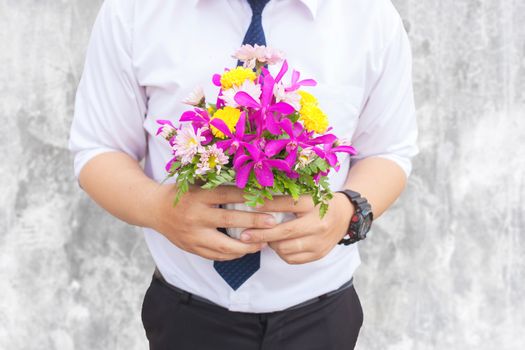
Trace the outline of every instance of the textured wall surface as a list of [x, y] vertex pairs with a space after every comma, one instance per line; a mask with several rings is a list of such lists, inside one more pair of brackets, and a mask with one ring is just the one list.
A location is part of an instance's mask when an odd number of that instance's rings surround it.
[[[403, 196], [376, 222], [369, 239], [361, 245], [363, 263], [356, 276], [356, 287], [363, 303], [365, 319], [358, 346], [360, 350], [450, 349], [503, 350], [525, 349], [525, 238], [525, 24], [525, 2], [521, 0], [394, 0], [409, 30], [414, 56], [414, 72], [421, 152], [414, 162], [414, 170]], [[0, 349], [145, 349], [147, 345], [140, 320], [140, 306], [152, 272], [152, 262], [139, 230], [115, 219], [91, 201], [75, 182], [67, 142], [75, 90], [81, 72], [87, 40], [101, 0], [0, 0], [0, 146], [2, 157], [0, 169]]]

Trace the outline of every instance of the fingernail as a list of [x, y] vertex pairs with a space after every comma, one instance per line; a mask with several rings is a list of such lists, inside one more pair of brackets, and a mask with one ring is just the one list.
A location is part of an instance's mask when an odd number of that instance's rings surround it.
[[265, 219], [265, 223], [268, 225], [272, 226], [276, 224], [275, 218], [273, 216], [269, 216]]
[[268, 246], [268, 244], [266, 243], [262, 243], [261, 248], [262, 249]]
[[251, 236], [247, 233], [242, 233], [240, 237], [242, 241], [249, 241], [251, 238]]

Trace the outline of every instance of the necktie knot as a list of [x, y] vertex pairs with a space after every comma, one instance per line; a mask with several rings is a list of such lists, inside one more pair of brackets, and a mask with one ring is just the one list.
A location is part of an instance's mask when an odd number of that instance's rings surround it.
[[261, 16], [264, 9], [267, 4], [270, 0], [247, 0], [252, 10], [252, 15], [255, 16]]
[[[250, 24], [243, 41], [243, 45], [245, 44], [256, 45], [254, 44], [262, 45], [266, 45], [266, 41], [262, 24], [262, 14], [264, 7], [268, 4], [270, 0], [246, 0], [250, 6], [252, 10], [252, 16]], [[237, 65], [242, 65], [241, 61], [239, 60]]]

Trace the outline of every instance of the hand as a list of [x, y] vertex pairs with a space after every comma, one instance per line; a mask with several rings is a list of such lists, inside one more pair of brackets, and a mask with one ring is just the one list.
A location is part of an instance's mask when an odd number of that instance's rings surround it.
[[294, 212], [299, 218], [276, 225], [273, 229], [246, 229], [241, 235], [241, 240], [245, 242], [256, 243], [268, 242], [269, 246], [285, 261], [290, 264], [302, 264], [320, 259], [329, 253], [334, 247], [346, 234], [354, 209], [352, 205], [344, 194], [336, 192], [329, 204], [329, 209], [322, 220], [319, 215], [319, 206], [315, 207], [310, 196], [301, 196], [296, 205], [291, 196], [274, 196], [274, 200], [267, 202], [257, 210], [268, 212]]
[[212, 190], [204, 190], [195, 185], [190, 187], [190, 191], [186, 192], [174, 208], [173, 206], [176, 190], [175, 184], [165, 184], [158, 187], [150, 197], [151, 227], [162, 234], [175, 245], [184, 250], [212, 260], [232, 260], [243, 256], [248, 253], [258, 252], [265, 244], [257, 242], [253, 243], [245, 243], [230, 237], [217, 230], [217, 227], [239, 227], [272, 228], [276, 223], [272, 215], [261, 213], [222, 209], [215, 207], [219, 204], [230, 203], [241, 203], [245, 201], [242, 190], [232, 186], [220, 186]]

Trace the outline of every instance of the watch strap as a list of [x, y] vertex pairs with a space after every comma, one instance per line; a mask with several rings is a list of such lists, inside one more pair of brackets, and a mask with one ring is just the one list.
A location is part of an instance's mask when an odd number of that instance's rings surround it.
[[355, 227], [356, 223], [360, 219], [359, 217], [362, 212], [371, 212], [371, 206], [366, 199], [367, 198], [362, 197], [360, 193], [349, 189], [344, 189], [346, 190], [336, 191], [345, 194], [350, 201], [354, 207], [354, 213], [350, 219], [349, 226], [347, 232], [344, 237], [349, 236], [349, 238], [343, 238], [337, 243], [340, 244], [349, 245], [363, 239], [366, 235], [366, 233], [364, 237], [360, 237], [358, 232], [353, 232], [351, 227]]

